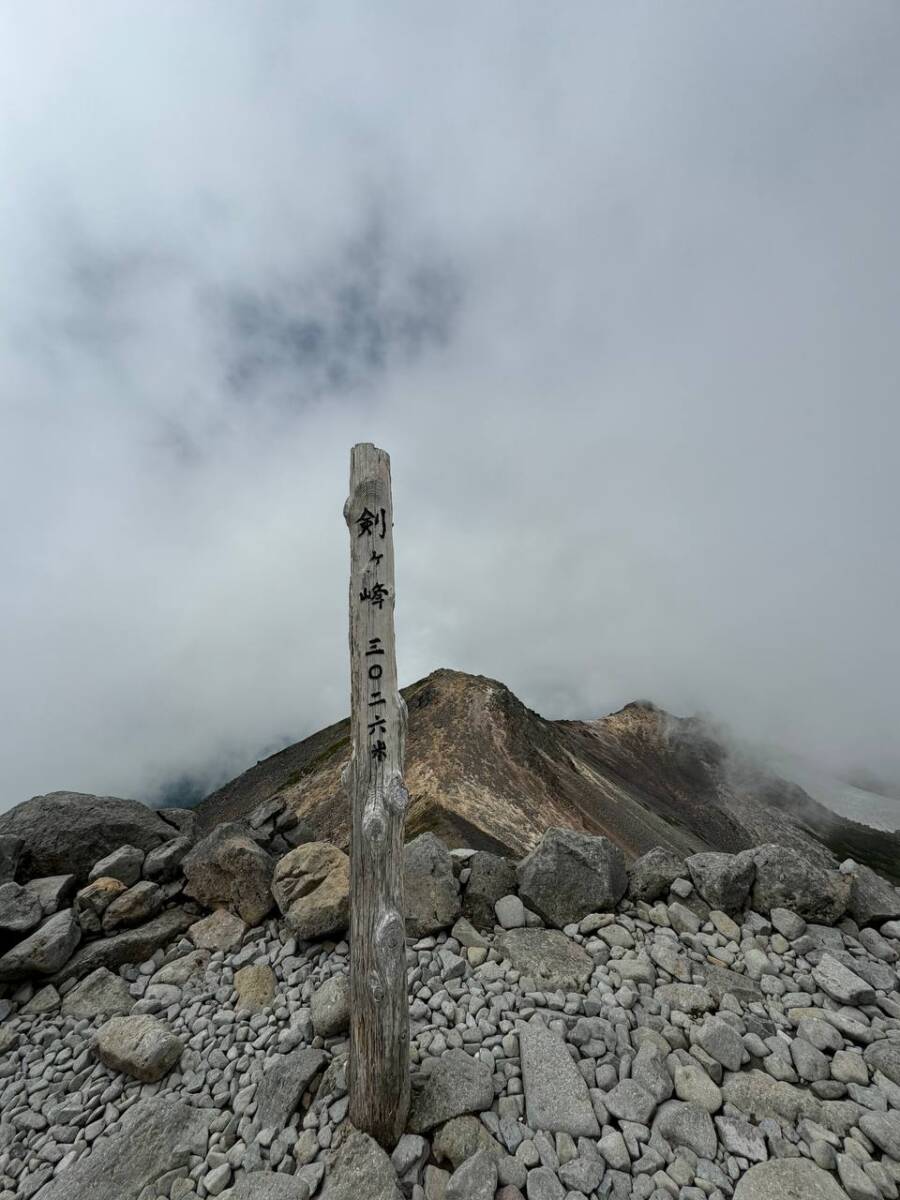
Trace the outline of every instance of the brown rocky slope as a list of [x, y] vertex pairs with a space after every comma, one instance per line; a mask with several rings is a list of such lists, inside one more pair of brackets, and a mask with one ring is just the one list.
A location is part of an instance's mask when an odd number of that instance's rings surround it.
[[[549, 721], [526, 707], [500, 682], [442, 668], [402, 691], [409, 709], [406, 780], [411, 799], [406, 836], [433, 830], [450, 845], [493, 850], [520, 856], [534, 847], [547, 827], [561, 826], [607, 835], [632, 859], [658, 844], [684, 855], [711, 849], [734, 852], [771, 841], [800, 849], [821, 862], [851, 856], [896, 879], [900, 870], [900, 836], [874, 832], [830, 812], [797, 787], [736, 756], [711, 727], [698, 719], [675, 717], [648, 703], [634, 703], [597, 721]], [[349, 755], [349, 719], [332, 725], [262, 761], [206, 798], [196, 811], [204, 828], [246, 817], [259, 804], [280, 794], [318, 837], [346, 848], [349, 837], [348, 811], [340, 776]]]

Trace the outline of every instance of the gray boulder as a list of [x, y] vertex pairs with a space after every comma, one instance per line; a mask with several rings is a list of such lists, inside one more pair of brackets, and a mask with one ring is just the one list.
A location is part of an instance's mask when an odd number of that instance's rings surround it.
[[155, 916], [163, 907], [164, 895], [159, 885], [146, 879], [128, 888], [111, 902], [103, 914], [102, 923], [103, 932], [108, 935], [121, 929], [136, 926]]
[[90, 869], [102, 858], [122, 845], [130, 845], [146, 852], [175, 836], [174, 830], [153, 811], [137, 801], [69, 792], [55, 792], [33, 798], [0, 815], [0, 833], [21, 838], [23, 843], [17, 878], [26, 880], [41, 876], [68, 873], [74, 874], [79, 883], [87, 883]]
[[113, 1016], [96, 1032], [93, 1049], [100, 1061], [113, 1070], [122, 1072], [147, 1083], [156, 1082], [169, 1072], [179, 1060], [184, 1048], [182, 1042], [165, 1023], [148, 1014]]
[[322, 1200], [361, 1200], [362, 1196], [369, 1200], [403, 1200], [394, 1169], [388, 1156], [373, 1138], [349, 1126], [339, 1144], [331, 1152], [328, 1158], [326, 1181], [322, 1194]]
[[497, 1184], [497, 1158], [488, 1151], [482, 1150], [459, 1166], [449, 1180], [445, 1195], [445, 1200], [494, 1200]]
[[753, 860], [742, 855], [734, 855], [725, 853], [709, 852], [687, 857], [686, 864], [695, 889], [710, 908], [728, 913], [736, 913], [742, 910], [747, 900], [756, 872], [756, 867]]
[[303, 941], [342, 935], [349, 926], [349, 857], [335, 845], [323, 842], [311, 842], [300, 846], [284, 855], [277, 863], [272, 880], [272, 891], [276, 902], [292, 932]]
[[872, 1043], [866, 1046], [863, 1052], [864, 1059], [870, 1069], [878, 1071], [893, 1083], [900, 1088], [900, 1041], [884, 1039]]
[[518, 866], [517, 872], [520, 898], [547, 922], [560, 928], [580, 920], [588, 914], [613, 910], [627, 888], [627, 877], [624, 858], [620, 849], [604, 837], [597, 837], [568, 829], [552, 828], [546, 831], [540, 843]]
[[770, 844], [751, 850], [743, 851], [737, 857], [748, 857], [755, 863], [756, 873], [751, 895], [751, 907], [759, 913], [768, 913], [774, 908], [786, 908], [806, 920], [828, 925], [836, 923], [845, 912], [849, 901], [850, 880], [835, 870], [827, 870], [812, 862], [796, 850]]
[[111, 877], [101, 877], [93, 881], [78, 891], [74, 898], [73, 909], [80, 926], [85, 934], [100, 934], [102, 927], [102, 918], [107, 908], [127, 890], [126, 885], [119, 880]]
[[852, 872], [848, 913], [859, 926], [879, 924], [887, 920], [900, 917], [900, 891], [869, 867], [857, 864]]
[[484, 931], [492, 931], [495, 921], [495, 906], [497, 902], [516, 890], [516, 864], [510, 859], [484, 851], [478, 851], [467, 861], [470, 873], [465, 889], [462, 911], [475, 928]]
[[685, 876], [686, 870], [684, 861], [671, 851], [658, 845], [635, 860], [628, 870], [628, 894], [635, 901], [640, 900], [651, 903], [667, 895], [672, 883], [678, 878]]
[[134, 846], [124, 844], [105, 856], [94, 865], [89, 874], [89, 882], [102, 878], [114, 878], [123, 883], [126, 887], [130, 887], [141, 878], [141, 872], [145, 857], [145, 851]]
[[81, 930], [71, 909], [66, 909], [50, 917], [37, 929], [0, 958], [0, 980], [12, 980], [37, 975], [51, 975], [58, 971], [71, 957], [81, 939]]
[[40, 923], [43, 913], [40, 901], [24, 887], [11, 881], [0, 885], [0, 934], [20, 936], [35, 928]]
[[733, 1200], [848, 1200], [847, 1194], [840, 1186], [834, 1176], [808, 1159], [796, 1157], [771, 1160], [751, 1167], [739, 1180], [733, 1194]]
[[516, 929], [507, 931], [496, 939], [496, 947], [502, 955], [510, 960], [514, 968], [523, 975], [531, 977], [539, 989], [579, 991], [585, 986], [594, 969], [593, 959], [582, 947], [557, 930], [529, 929]]
[[413, 1099], [408, 1126], [410, 1132], [424, 1134], [440, 1124], [464, 1113], [480, 1112], [489, 1108], [495, 1099], [491, 1070], [462, 1050], [450, 1050], [439, 1059], [424, 1085]]
[[226, 823], [219, 826], [195, 845], [182, 861], [182, 869], [186, 880], [184, 892], [208, 908], [227, 907], [251, 925], [258, 924], [271, 910], [274, 904], [271, 886], [275, 862], [249, 834], [245, 826], [239, 823]]
[[883, 1152], [896, 1162], [900, 1162], [900, 1112], [894, 1110], [890, 1112], [872, 1112], [863, 1114], [859, 1121], [859, 1126], [863, 1133]]
[[310, 1013], [316, 1035], [326, 1038], [345, 1032], [349, 1029], [350, 1019], [350, 988], [349, 977], [344, 973], [329, 978], [314, 991], [310, 1003]]
[[159, 1189], [152, 1187], [164, 1174], [190, 1166], [191, 1146], [201, 1138], [205, 1141], [211, 1110], [193, 1107], [170, 1095], [140, 1099], [122, 1115], [119, 1132], [99, 1138], [90, 1151], [47, 1183], [38, 1194], [40, 1200], [136, 1200], [147, 1188], [152, 1195]]
[[404, 846], [404, 887], [406, 924], [408, 936], [420, 938], [452, 926], [461, 911], [458, 881], [454, 874], [452, 860], [448, 848], [437, 836], [429, 832], [421, 835]]
[[49, 916], [68, 904], [74, 894], [76, 886], [76, 879], [71, 873], [32, 879], [25, 884], [26, 890], [38, 899], [44, 916]]
[[159, 883], [165, 883], [174, 880], [181, 872], [182, 861], [191, 849], [192, 843], [188, 837], [180, 836], [149, 852], [144, 860], [142, 873], [144, 878]]
[[61, 1012], [64, 1016], [85, 1017], [92, 1019], [98, 1016], [128, 1015], [136, 1003], [130, 994], [127, 982], [104, 967], [100, 967], [82, 980], [63, 997]]
[[188, 933], [189, 938], [200, 951], [230, 951], [239, 947], [247, 930], [247, 923], [226, 909], [217, 909], [207, 917], [191, 924]]
[[7, 834], [0, 834], [0, 883], [14, 881], [24, 844], [22, 838]]

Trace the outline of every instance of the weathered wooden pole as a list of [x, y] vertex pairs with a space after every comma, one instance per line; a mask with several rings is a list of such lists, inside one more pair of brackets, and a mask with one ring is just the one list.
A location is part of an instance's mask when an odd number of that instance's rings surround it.
[[352, 755], [345, 775], [351, 806], [350, 960], [351, 1038], [349, 1062], [350, 1120], [391, 1150], [405, 1128], [409, 1104], [409, 1023], [403, 906], [403, 831], [408, 798], [402, 779], [407, 713], [398, 691], [394, 631], [394, 567], [390, 462], [388, 453], [366, 442], [352, 447], [349, 496], [344, 509], [351, 542], [350, 627]]

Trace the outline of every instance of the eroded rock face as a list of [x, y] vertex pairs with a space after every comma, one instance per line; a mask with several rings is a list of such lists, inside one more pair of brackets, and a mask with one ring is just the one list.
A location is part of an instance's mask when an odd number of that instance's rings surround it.
[[226, 907], [252, 925], [258, 924], [273, 908], [272, 879], [275, 862], [250, 835], [245, 827], [238, 823], [229, 823], [218, 827], [194, 846], [181, 863], [185, 878], [185, 894], [209, 908]]
[[23, 840], [17, 878], [21, 881], [41, 876], [68, 873], [74, 874], [80, 883], [86, 883], [92, 867], [106, 855], [122, 846], [129, 845], [146, 852], [175, 836], [175, 831], [153, 811], [137, 801], [69, 792], [55, 792], [33, 798], [0, 815], [0, 835], [12, 835]]
[[579, 921], [589, 914], [613, 910], [625, 892], [628, 883], [623, 852], [606, 838], [592, 836], [567, 829], [553, 828], [546, 831], [540, 844], [519, 865], [517, 870], [520, 898], [547, 922], [560, 928]]
[[809, 861], [796, 851], [772, 844], [745, 851], [735, 857], [740, 858], [745, 856], [755, 862], [756, 872], [750, 900], [753, 909], [766, 915], [774, 908], [786, 908], [806, 920], [830, 925], [839, 920], [846, 910], [850, 896], [850, 879], [836, 871], [826, 870]]
[[404, 897], [407, 935], [418, 938], [451, 927], [461, 912], [459, 885], [454, 873], [451, 855], [445, 844], [434, 833], [424, 833], [404, 846]]
[[312, 940], [344, 934], [349, 924], [349, 857], [330, 843], [313, 842], [299, 846], [280, 859], [276, 866], [272, 883], [272, 893], [293, 934], [305, 940]]
[[33, 976], [45, 976], [54, 974], [70, 959], [81, 938], [81, 931], [71, 909], [66, 909], [50, 917], [38, 928], [6, 953], [0, 960], [0, 980], [24, 979]]

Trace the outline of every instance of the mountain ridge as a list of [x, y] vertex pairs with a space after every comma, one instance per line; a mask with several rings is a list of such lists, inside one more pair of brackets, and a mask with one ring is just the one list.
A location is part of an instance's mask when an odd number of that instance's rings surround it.
[[[871, 830], [826, 809], [800, 788], [735, 751], [717, 728], [697, 717], [676, 717], [648, 701], [634, 701], [616, 712], [590, 721], [548, 719], [530, 709], [499, 681], [442, 668], [401, 690], [410, 712], [405, 777], [410, 797], [407, 837], [432, 830], [450, 844], [522, 856], [535, 846], [546, 827], [560, 825], [610, 837], [631, 860], [657, 844], [684, 855], [707, 850], [737, 851], [770, 841], [788, 846], [825, 865], [850, 855], [896, 879], [900, 870], [900, 835]], [[257, 805], [278, 794], [312, 827], [316, 837], [347, 847], [349, 840], [349, 815], [340, 774], [351, 753], [348, 717], [262, 760], [206, 797], [195, 810], [204, 828], [247, 817]]]

